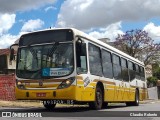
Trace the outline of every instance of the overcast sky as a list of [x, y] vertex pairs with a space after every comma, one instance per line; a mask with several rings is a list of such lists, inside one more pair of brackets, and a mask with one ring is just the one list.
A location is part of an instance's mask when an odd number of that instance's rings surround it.
[[149, 36], [153, 38], [156, 42], [160, 42], [160, 0], [0, 0], [0, 48], [4, 48], [8, 47], [22, 34], [29, 31], [33, 31], [37, 30], [46, 29], [50, 27], [73, 27], [81, 30], [94, 37], [99, 38], [107, 37], [114, 41], [118, 34], [123, 34], [125, 31], [133, 29], [139, 29], [146, 30], [149, 34]]

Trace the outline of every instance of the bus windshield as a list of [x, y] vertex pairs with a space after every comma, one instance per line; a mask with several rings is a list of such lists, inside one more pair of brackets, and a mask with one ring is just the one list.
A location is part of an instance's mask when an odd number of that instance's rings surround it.
[[58, 43], [57, 41], [57, 43], [45, 45], [40, 45], [25, 47], [19, 48], [18, 55], [18, 60], [17, 69], [16, 74], [17, 72], [17, 77], [21, 78], [32, 79], [40, 79], [46, 77], [44, 78], [60, 77], [68, 75], [72, 73], [73, 71], [74, 62], [73, 61], [73, 43], [69, 42], [63, 43]]

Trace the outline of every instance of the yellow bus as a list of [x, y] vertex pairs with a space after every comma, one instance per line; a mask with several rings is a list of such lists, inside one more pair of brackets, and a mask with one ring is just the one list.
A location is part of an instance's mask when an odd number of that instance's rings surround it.
[[[146, 99], [147, 95], [147, 87], [146, 83], [145, 74], [144, 64], [138, 60], [105, 43], [90, 36], [76, 29], [72, 28], [67, 28], [63, 29], [52, 29], [28, 33], [23, 35], [19, 38], [17, 55], [16, 78], [16, 87], [15, 89], [16, 99], [21, 100], [42, 100], [45, 108], [49, 109], [53, 109], [57, 103], [79, 104], [86, 103], [93, 109], [99, 109], [107, 107], [108, 103], [115, 102], [123, 102], [130, 106], [138, 106], [140, 100]], [[10, 57], [12, 61], [14, 50], [13, 52], [14, 44], [11, 48], [11, 55]]]

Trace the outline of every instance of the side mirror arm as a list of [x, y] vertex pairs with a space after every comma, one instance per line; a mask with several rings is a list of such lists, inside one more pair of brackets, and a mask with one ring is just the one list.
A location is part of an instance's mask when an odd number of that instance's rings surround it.
[[14, 44], [10, 46], [10, 63], [13, 59], [14, 61], [14, 55], [15, 51], [13, 47], [16, 46], [18, 46], [18, 44]]

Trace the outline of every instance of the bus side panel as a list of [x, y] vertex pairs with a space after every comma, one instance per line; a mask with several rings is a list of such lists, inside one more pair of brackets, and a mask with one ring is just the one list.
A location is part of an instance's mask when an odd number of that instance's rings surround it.
[[123, 101], [128, 101], [130, 98], [129, 88], [125, 86], [124, 89], [124, 93], [122, 99], [123, 97]]
[[102, 77], [100, 77], [100, 80], [95, 80], [95, 82], [99, 82], [98, 81], [102, 83], [103, 83], [104, 91], [104, 100], [105, 102], [114, 101], [115, 91], [114, 92], [115, 87], [114, 89], [115, 85], [115, 81], [114, 83], [113, 79]]
[[114, 85], [111, 85], [105, 84], [105, 87], [104, 91], [105, 89], [104, 93], [105, 91], [104, 96], [104, 101], [108, 102], [109, 101], [114, 101], [115, 92], [114, 87]]
[[130, 94], [130, 101], [134, 101], [135, 99], [135, 93], [136, 87], [132, 86], [130, 88], [130, 92], [129, 90]]
[[77, 91], [76, 89], [77, 93], [76, 91], [76, 97], [77, 101], [84, 101], [82, 102], [87, 101], [94, 101], [95, 99], [95, 90], [96, 82], [92, 82], [90, 83], [86, 86], [84, 86], [84, 84], [83, 77], [78, 76], [77, 78], [76, 76], [77, 80]]

